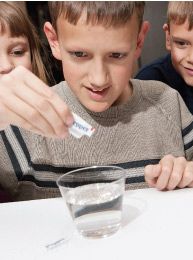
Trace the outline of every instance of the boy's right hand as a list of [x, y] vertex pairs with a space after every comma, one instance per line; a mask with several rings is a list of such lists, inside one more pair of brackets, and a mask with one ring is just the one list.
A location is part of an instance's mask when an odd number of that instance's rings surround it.
[[59, 96], [50, 88], [32, 73], [20, 65], [8, 74], [4, 75], [0, 78], [0, 130], [4, 130], [10, 124], [22, 127], [26, 129], [48, 137], [57, 137], [62, 138], [66, 137], [68, 133], [68, 128], [73, 124], [73, 117], [67, 106]]

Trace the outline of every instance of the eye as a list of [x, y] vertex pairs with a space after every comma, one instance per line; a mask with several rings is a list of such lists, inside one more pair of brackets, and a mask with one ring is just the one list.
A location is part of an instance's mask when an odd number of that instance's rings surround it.
[[181, 41], [175, 41], [176, 43], [177, 44], [182, 46], [186, 44], [185, 42]]
[[111, 53], [110, 57], [116, 59], [120, 59], [126, 56], [126, 53], [120, 53], [116, 52], [118, 53], [114, 52], [116, 53]]
[[180, 48], [184, 48], [189, 45], [189, 43], [185, 41], [179, 40], [174, 40], [175, 45]]
[[25, 50], [21, 49], [14, 49], [11, 51], [11, 55], [16, 56], [22, 56], [25, 52]]
[[76, 52], [70, 52], [71, 55], [77, 57], [78, 58], [87, 57], [88, 56], [86, 52], [78, 51], [74, 51]]

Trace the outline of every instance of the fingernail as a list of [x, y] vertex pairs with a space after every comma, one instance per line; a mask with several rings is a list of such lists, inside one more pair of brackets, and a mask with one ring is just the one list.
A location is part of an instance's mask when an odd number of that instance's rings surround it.
[[67, 126], [71, 126], [72, 125], [74, 121], [73, 117], [69, 116], [68, 118], [67, 116], [65, 123]]

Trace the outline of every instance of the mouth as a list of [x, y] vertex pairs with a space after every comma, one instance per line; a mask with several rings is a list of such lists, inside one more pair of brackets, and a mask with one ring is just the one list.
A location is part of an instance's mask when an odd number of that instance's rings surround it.
[[109, 90], [109, 87], [103, 89], [99, 89], [87, 88], [86, 86], [86, 88], [88, 91], [89, 95], [92, 99], [97, 100], [99, 101], [105, 97]]
[[193, 76], [193, 68], [184, 67], [184, 68], [189, 75]]

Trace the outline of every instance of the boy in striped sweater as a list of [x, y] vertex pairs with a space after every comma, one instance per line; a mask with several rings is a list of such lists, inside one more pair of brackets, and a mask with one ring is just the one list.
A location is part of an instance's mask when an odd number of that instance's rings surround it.
[[[143, 21], [144, 2], [58, 2], [49, 2], [53, 24], [46, 22], [44, 28], [47, 37], [54, 57], [62, 61], [63, 71], [65, 80], [51, 89], [30, 72], [20, 66], [0, 79], [0, 106], [2, 115], [6, 113], [6, 117], [0, 116], [0, 124], [2, 131], [0, 143], [1, 147], [0, 156], [0, 183], [6, 189], [10, 190], [16, 200], [21, 200], [53, 197], [60, 196], [56, 184], [56, 179], [70, 170], [92, 165], [117, 165], [125, 168], [127, 188], [141, 188], [149, 186], [162, 190], [189, 187], [193, 187], [193, 117], [189, 112], [178, 92], [157, 81], [143, 81], [131, 79], [133, 67], [136, 60], [140, 55], [146, 33], [148, 29], [148, 23]], [[67, 133], [73, 122], [72, 112], [80, 116], [96, 129], [91, 137], [84, 136], [78, 139]], [[4, 90], [9, 91], [9, 96], [3, 96]]]

